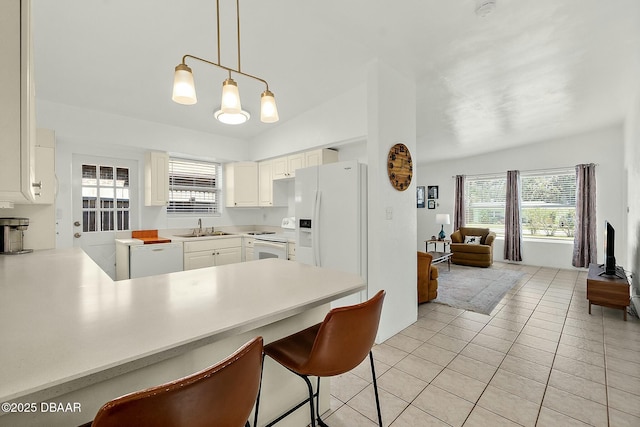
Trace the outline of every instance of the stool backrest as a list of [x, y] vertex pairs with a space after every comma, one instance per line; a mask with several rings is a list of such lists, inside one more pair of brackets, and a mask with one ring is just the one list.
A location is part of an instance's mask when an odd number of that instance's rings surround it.
[[360, 304], [332, 309], [326, 316], [317, 334], [307, 363], [306, 370], [314, 372], [314, 375], [323, 376], [334, 376], [350, 371], [361, 363], [371, 350], [375, 342], [385, 295], [385, 291], [381, 290], [374, 297]]
[[193, 427], [206, 426], [221, 427], [244, 426], [255, 403], [260, 384], [262, 361], [263, 341], [262, 337], [257, 337], [244, 345], [230, 356], [212, 367], [175, 381], [119, 397], [105, 404], [98, 412], [93, 422], [93, 427], [122, 427], [127, 426], [146, 427], [179, 427], [186, 426]]

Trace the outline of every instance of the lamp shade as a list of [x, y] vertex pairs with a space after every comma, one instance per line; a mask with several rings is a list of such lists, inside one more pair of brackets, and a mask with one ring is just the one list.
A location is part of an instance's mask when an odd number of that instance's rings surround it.
[[261, 121], [265, 123], [273, 123], [278, 121], [279, 119], [278, 113], [275, 101], [274, 95], [270, 90], [265, 90], [261, 95]]
[[438, 224], [450, 224], [450, 215], [448, 214], [436, 214], [436, 221], [434, 221]]
[[242, 111], [238, 88], [236, 83], [233, 79], [229, 78], [223, 82], [221, 105], [221, 111], [226, 114], [238, 114]]
[[197, 103], [197, 99], [192, 71], [186, 64], [180, 64], [175, 67], [174, 80], [172, 99], [174, 102], [185, 105], [192, 105]]

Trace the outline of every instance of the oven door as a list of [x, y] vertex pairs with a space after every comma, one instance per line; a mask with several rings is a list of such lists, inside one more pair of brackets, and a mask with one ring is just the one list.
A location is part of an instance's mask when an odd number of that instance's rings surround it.
[[273, 258], [288, 259], [288, 252], [287, 243], [279, 242], [265, 241], [256, 239], [254, 243], [254, 260], [264, 259], [269, 258]]

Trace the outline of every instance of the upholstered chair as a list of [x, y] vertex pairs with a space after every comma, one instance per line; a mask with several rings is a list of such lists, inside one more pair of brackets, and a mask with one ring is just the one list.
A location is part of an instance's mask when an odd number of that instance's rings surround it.
[[438, 277], [438, 268], [432, 264], [432, 255], [425, 252], [417, 251], [417, 281], [418, 303], [426, 302], [436, 298], [437, 297]]
[[496, 235], [487, 228], [460, 227], [460, 229], [451, 234], [451, 240], [450, 249], [453, 254], [451, 260], [454, 264], [483, 267], [490, 267], [493, 262], [493, 245]]

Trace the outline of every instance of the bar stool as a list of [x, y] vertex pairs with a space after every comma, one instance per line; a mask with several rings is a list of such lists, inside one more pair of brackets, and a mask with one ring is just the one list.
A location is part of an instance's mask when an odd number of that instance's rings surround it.
[[[264, 346], [264, 353], [292, 372], [304, 379], [308, 387], [309, 397], [267, 425], [269, 427], [280, 421], [308, 402], [310, 406], [311, 426], [316, 427], [316, 420], [313, 399], [316, 396], [317, 419], [320, 426], [327, 426], [320, 417], [319, 402], [320, 378], [339, 375], [356, 368], [369, 354], [379, 425], [383, 427], [372, 350], [378, 328], [385, 293], [382, 289], [372, 299], [360, 304], [332, 309], [326, 316], [323, 322]], [[314, 392], [308, 376], [318, 376], [316, 392]], [[254, 426], [257, 426], [260, 393], [258, 393], [254, 422]]]
[[262, 363], [263, 337], [257, 337], [244, 345], [231, 355], [217, 364], [204, 370], [172, 382], [125, 395], [110, 401], [101, 407], [91, 425], [95, 427], [121, 427], [125, 426], [148, 427], [216, 426], [220, 427], [249, 426], [248, 419], [255, 402], [260, 386]]

